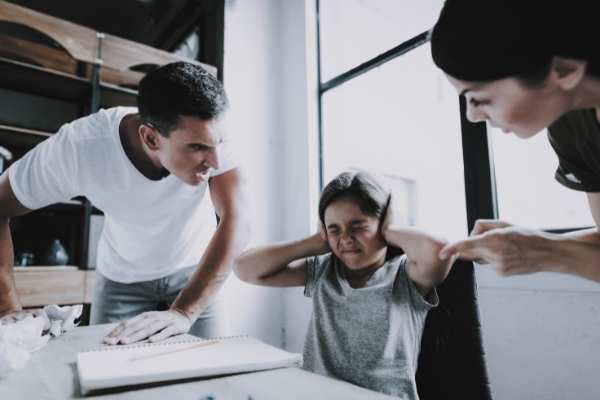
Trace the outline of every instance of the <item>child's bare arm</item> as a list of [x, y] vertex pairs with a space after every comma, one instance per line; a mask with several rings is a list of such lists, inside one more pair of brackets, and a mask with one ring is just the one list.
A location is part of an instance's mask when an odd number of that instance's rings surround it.
[[278, 287], [301, 286], [305, 284], [306, 274], [306, 258], [326, 253], [330, 250], [321, 235], [318, 233], [305, 239], [292, 242], [270, 245], [248, 250], [238, 257], [234, 270], [239, 279], [253, 284]]
[[438, 255], [440, 250], [444, 247], [446, 241], [434, 237], [422, 231], [415, 228], [398, 228], [396, 229], [389, 229], [384, 233], [384, 237], [387, 243], [393, 246], [400, 247], [405, 253], [407, 257], [407, 273], [410, 279], [414, 282], [421, 293], [425, 295], [434, 287], [443, 282], [456, 258], [441, 260]]
[[421, 293], [425, 295], [434, 287], [441, 283], [446, 277], [451, 267], [456, 259], [456, 256], [445, 260], [439, 259], [439, 251], [448, 243], [443, 239], [437, 238], [430, 234], [417, 228], [401, 226], [395, 219], [394, 203], [392, 198], [390, 198], [385, 217], [381, 227], [381, 231], [384, 238], [388, 244], [396, 247], [400, 247], [405, 253], [407, 257], [407, 273], [410, 279], [414, 282]]

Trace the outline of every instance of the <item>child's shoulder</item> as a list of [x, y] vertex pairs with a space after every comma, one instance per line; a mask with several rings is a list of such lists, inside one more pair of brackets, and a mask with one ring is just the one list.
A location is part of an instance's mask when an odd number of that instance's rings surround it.
[[331, 253], [327, 253], [322, 255], [310, 257], [306, 259], [306, 265], [307, 269], [306, 273], [305, 290], [305, 296], [312, 297], [315, 287], [318, 286], [319, 282], [331, 267], [334, 259]]
[[405, 254], [398, 254], [387, 260], [386, 261], [386, 266], [389, 268], [395, 268], [397, 272], [402, 272], [405, 270], [405, 266], [407, 258]]
[[315, 275], [320, 275], [321, 272], [325, 270], [331, 265], [332, 265], [333, 259], [332, 253], [328, 253], [320, 255], [309, 257], [307, 261], [308, 268], [313, 270]]

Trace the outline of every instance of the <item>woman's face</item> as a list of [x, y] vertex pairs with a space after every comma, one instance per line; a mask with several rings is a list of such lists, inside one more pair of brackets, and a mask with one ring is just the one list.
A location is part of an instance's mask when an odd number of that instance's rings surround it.
[[324, 215], [325, 227], [329, 246], [337, 257], [350, 269], [360, 269], [381, 264], [385, 261], [386, 245], [379, 228], [380, 222], [377, 217], [366, 215], [361, 211], [359, 206], [353, 199], [341, 198], [331, 203], [326, 209]]
[[567, 96], [556, 85], [546, 82], [542, 86], [533, 88], [526, 87], [515, 78], [508, 78], [487, 82], [472, 82], [459, 80], [447, 75], [448, 79], [460, 94], [465, 96], [467, 107], [467, 118], [472, 122], [488, 121], [491, 125], [500, 129], [506, 133], [512, 133], [521, 138], [530, 138], [551, 124], [569, 109]]

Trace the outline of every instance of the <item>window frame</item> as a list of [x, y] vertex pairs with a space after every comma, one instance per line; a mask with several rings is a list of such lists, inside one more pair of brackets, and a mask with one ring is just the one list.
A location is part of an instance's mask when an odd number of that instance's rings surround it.
[[[467, 218], [467, 228], [469, 232], [473, 229], [475, 222], [479, 219], [498, 219], [499, 211], [492, 145], [485, 122], [473, 123], [466, 118], [466, 102], [463, 96], [457, 96], [459, 102], [465, 190], [465, 202]], [[322, 0], [316, 0], [316, 13], [317, 17], [316, 28], [317, 71], [318, 89], [317, 108], [318, 130], [318, 174], [319, 192], [324, 188], [324, 168], [323, 145], [324, 132], [323, 125], [323, 97], [326, 92], [356, 78], [429, 42], [429, 31], [425, 31], [374, 57], [324, 82], [322, 80], [321, 68], [322, 62], [320, 4]], [[543, 230], [550, 233], [564, 233], [591, 228], [593, 227], [565, 227], [558, 229]]]

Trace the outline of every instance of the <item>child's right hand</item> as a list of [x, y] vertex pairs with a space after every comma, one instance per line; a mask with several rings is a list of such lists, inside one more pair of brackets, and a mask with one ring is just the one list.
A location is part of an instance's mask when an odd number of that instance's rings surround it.
[[314, 247], [315, 251], [318, 255], [327, 253], [332, 251], [329, 245], [326, 231], [322, 223], [319, 223], [319, 227], [318, 232], [311, 237]]

